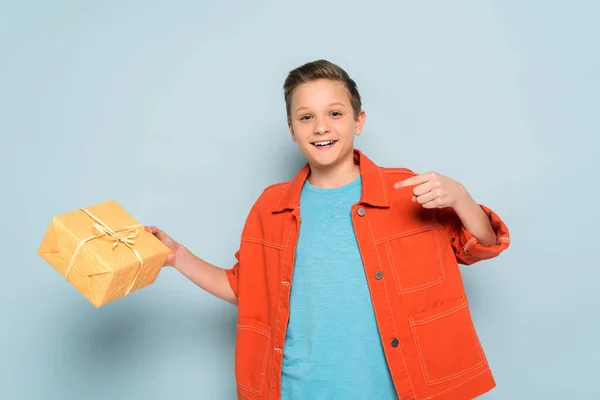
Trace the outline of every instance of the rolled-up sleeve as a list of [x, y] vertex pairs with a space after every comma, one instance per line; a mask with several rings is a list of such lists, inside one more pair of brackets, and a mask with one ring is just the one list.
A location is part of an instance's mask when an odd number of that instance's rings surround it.
[[239, 249], [235, 254], [236, 261], [232, 268], [226, 269], [226, 273], [228, 280], [230, 286], [234, 293], [236, 297], [238, 297], [239, 287], [239, 277], [240, 255]]
[[[239, 298], [240, 286], [240, 272], [244, 275], [246, 281], [248, 273], [248, 264], [255, 264], [255, 259], [253, 259], [253, 254], [248, 252], [247, 243], [244, 243], [243, 237], [256, 237], [262, 226], [262, 221], [259, 208], [259, 198], [253, 205], [248, 214], [243, 228], [241, 234], [239, 247], [235, 254], [236, 261], [231, 268], [225, 269], [229, 284], [236, 297]], [[244, 286], [242, 282], [242, 287]]]
[[496, 213], [486, 206], [479, 204], [488, 217], [496, 236], [496, 243], [491, 246], [484, 246], [478, 242], [477, 238], [466, 229], [458, 217], [454, 212], [453, 215], [450, 231], [452, 247], [456, 256], [458, 263], [466, 265], [470, 265], [482, 260], [490, 259], [496, 257], [510, 246], [510, 235], [508, 227], [502, 219]]

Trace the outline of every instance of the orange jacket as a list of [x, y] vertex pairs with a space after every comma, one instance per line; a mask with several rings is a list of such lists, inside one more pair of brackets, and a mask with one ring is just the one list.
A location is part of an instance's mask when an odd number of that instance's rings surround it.
[[[394, 182], [416, 175], [411, 170], [401, 168], [391, 169], [377, 166], [358, 150], [354, 150], [354, 160], [359, 165], [363, 183], [362, 199], [352, 207], [352, 219], [362, 257], [381, 338], [392, 377], [400, 399], [472, 399], [492, 389], [495, 382], [473, 324], [458, 265], [469, 265], [478, 261], [495, 257], [508, 247], [510, 242], [509, 231], [504, 223], [493, 211], [482, 205], [497, 234], [496, 246], [484, 247], [465, 229], [452, 209], [426, 209], [411, 200], [412, 188], [393, 189]], [[279, 399], [283, 349], [289, 315], [289, 298], [300, 219], [299, 212], [300, 192], [309, 172], [308, 163], [291, 181], [267, 187], [252, 207], [243, 230], [236, 264], [227, 271], [229, 282], [238, 299], [238, 317], [235, 356], [235, 372], [239, 399]], [[336, 283], [331, 281], [331, 290], [336, 290]]]

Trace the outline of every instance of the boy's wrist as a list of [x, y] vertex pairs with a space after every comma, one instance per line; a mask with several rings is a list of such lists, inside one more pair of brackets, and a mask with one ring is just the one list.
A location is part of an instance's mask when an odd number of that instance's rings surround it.
[[453, 206], [455, 212], [460, 216], [465, 215], [468, 211], [473, 209], [474, 206], [478, 206], [467, 190], [461, 185], [456, 203]]

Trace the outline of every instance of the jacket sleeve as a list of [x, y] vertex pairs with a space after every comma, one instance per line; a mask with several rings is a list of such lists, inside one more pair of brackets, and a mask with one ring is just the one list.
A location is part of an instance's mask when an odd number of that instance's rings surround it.
[[234, 293], [236, 297], [238, 297], [239, 289], [239, 278], [240, 256], [240, 251], [238, 250], [235, 254], [236, 261], [232, 268], [226, 269], [226, 275], [228, 279], [229, 284]]
[[239, 298], [240, 279], [240, 273], [247, 274], [248, 269], [247, 265], [250, 258], [250, 263], [253, 263], [252, 253], [248, 253], [248, 249], [243, 241], [244, 237], [256, 237], [258, 233], [256, 232], [261, 230], [262, 223], [260, 202], [261, 198], [259, 197], [252, 206], [246, 218], [241, 234], [239, 247], [235, 254], [235, 258], [236, 260], [232, 267], [225, 270], [229, 284], [235, 295], [235, 296]]
[[508, 227], [504, 222], [496, 213], [486, 206], [479, 204], [490, 220], [493, 229], [496, 235], [496, 243], [491, 246], [482, 246], [475, 237], [465, 228], [457, 214], [450, 208], [439, 210], [438, 217], [441, 223], [449, 227], [450, 241], [458, 263], [465, 265], [471, 265], [479, 261], [494, 258], [508, 248], [510, 244], [510, 235]]

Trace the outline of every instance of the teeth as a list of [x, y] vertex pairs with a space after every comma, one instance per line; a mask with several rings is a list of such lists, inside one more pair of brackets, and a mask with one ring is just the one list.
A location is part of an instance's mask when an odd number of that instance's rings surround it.
[[326, 146], [334, 143], [334, 141], [324, 141], [322, 142], [314, 142], [315, 145], [320, 146]]

